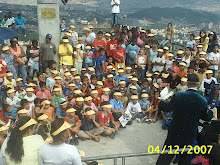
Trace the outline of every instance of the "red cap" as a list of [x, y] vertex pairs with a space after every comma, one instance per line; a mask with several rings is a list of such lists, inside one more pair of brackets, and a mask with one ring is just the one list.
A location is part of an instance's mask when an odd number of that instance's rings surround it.
[[180, 69], [178, 69], [180, 68], [176, 66], [172, 68], [172, 71], [176, 72], [177, 73], [178, 73]]

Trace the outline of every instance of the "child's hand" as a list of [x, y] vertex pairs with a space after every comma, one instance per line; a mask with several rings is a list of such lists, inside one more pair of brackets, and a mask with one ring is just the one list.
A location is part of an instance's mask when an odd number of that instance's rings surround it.
[[97, 136], [95, 136], [94, 139], [97, 143], [98, 142], [100, 141], [100, 138]]
[[125, 112], [124, 113], [122, 110], [121, 115], [125, 116], [126, 115]]
[[11, 116], [7, 116], [7, 118], [12, 119], [14, 118]]

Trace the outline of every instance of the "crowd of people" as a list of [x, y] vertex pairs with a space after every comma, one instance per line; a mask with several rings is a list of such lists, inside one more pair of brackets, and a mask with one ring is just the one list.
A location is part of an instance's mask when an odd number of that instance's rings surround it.
[[[220, 80], [219, 75], [220, 58], [219, 47], [215, 32], [208, 33], [202, 29], [197, 37], [192, 33], [186, 46], [175, 54], [170, 51], [169, 43], [173, 42], [172, 38], [174, 31], [170, 22], [167, 29], [167, 38], [159, 44], [155, 36], [148, 30], [127, 27], [116, 24], [114, 29], [110, 32], [93, 32], [93, 25], [83, 28], [83, 35], [79, 37], [74, 25], [68, 26], [63, 18], [60, 25], [61, 35], [61, 43], [58, 48], [58, 53], [51, 34], [45, 35], [45, 43], [40, 43], [36, 40], [32, 40], [32, 46], [28, 47], [25, 53], [17, 38], [12, 38], [9, 45], [1, 45], [0, 61], [0, 121], [2, 125], [0, 129], [0, 140], [1, 150], [6, 163], [11, 164], [30, 162], [35, 165], [39, 158], [40, 164], [47, 164], [52, 161], [56, 162], [73, 161], [80, 165], [80, 158], [77, 150], [71, 145], [62, 144], [66, 142], [75, 145], [79, 144], [78, 139], [84, 140], [88, 139], [100, 142], [100, 135], [109, 136], [112, 140], [120, 129], [125, 129], [119, 121], [120, 116], [126, 116], [125, 111], [129, 111], [133, 118], [126, 124], [131, 126], [134, 121], [141, 123], [154, 123], [158, 121], [159, 116], [162, 116], [163, 123], [161, 127], [168, 130], [173, 118], [173, 112], [164, 112], [157, 109], [160, 102], [160, 92], [165, 88], [174, 93], [188, 91], [187, 77], [194, 73], [198, 75], [200, 84], [199, 92], [207, 101], [211, 108], [219, 99], [219, 91], [218, 84]], [[213, 121], [218, 119], [217, 109], [213, 107]], [[59, 56], [59, 62], [54, 61], [57, 52]], [[54, 145], [59, 152], [53, 155]], [[10, 136], [6, 138], [7, 132], [11, 132]], [[35, 153], [40, 149], [39, 156]], [[53, 145], [43, 144], [43, 141]], [[30, 148], [32, 143], [36, 144]]]

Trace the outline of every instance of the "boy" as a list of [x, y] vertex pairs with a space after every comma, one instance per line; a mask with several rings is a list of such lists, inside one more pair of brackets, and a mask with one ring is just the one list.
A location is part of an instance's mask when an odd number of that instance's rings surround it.
[[187, 75], [187, 71], [186, 73], [185, 69], [187, 65], [185, 62], [180, 62], [179, 65], [179, 69], [180, 69], [178, 73], [178, 74], [182, 79], [182, 77], [186, 77]]
[[27, 87], [26, 90], [26, 95], [24, 96], [24, 100], [25, 99], [29, 102], [31, 106], [34, 106], [34, 99], [37, 97], [35, 96], [37, 95], [33, 94], [34, 90], [32, 87]]
[[118, 40], [117, 44], [117, 48], [113, 51], [112, 55], [115, 61], [115, 72], [118, 73], [118, 70], [121, 69], [125, 69], [125, 61], [126, 53], [124, 48], [122, 48], [122, 40]]
[[59, 118], [65, 118], [67, 116], [66, 111], [66, 110], [70, 108], [70, 104], [69, 106], [68, 103], [65, 98], [62, 98], [58, 99], [58, 101], [59, 106], [56, 110], [56, 117]]
[[75, 84], [73, 82], [68, 85], [70, 87], [66, 90], [65, 95], [68, 99], [69, 101], [73, 99], [74, 94], [74, 90], [77, 88]]
[[22, 106], [20, 107], [27, 110], [27, 116], [34, 118], [35, 118], [35, 113], [33, 104], [29, 104], [31, 103], [27, 100], [25, 99], [22, 99], [20, 105]]
[[74, 78], [75, 85], [81, 90], [82, 90], [82, 86], [81, 77], [78, 75], [77, 74]]
[[213, 77], [212, 78], [213, 72], [212, 70], [208, 70], [204, 73], [206, 73], [206, 78], [203, 79], [200, 86], [200, 89], [203, 93], [203, 95], [206, 99], [208, 103], [208, 104], [212, 104], [214, 99], [216, 89], [215, 85], [217, 84], [217, 80]]
[[207, 63], [205, 62], [199, 64], [199, 70], [195, 73], [198, 75], [199, 79], [199, 80], [200, 86], [202, 81], [206, 76], [206, 73], [205, 73], [208, 67]]
[[88, 73], [87, 73], [83, 76], [86, 76], [90, 79], [88, 80], [91, 81], [91, 75], [94, 75], [95, 73], [95, 69], [92, 67], [88, 67]]
[[141, 100], [139, 100], [139, 104], [140, 104], [143, 115], [145, 115], [146, 112], [149, 108], [150, 104], [149, 99], [148, 101], [149, 95], [147, 93], [143, 93], [142, 95], [141, 93]]
[[107, 61], [105, 63], [104, 70], [102, 71], [106, 72], [108, 68], [106, 67], [110, 66], [115, 67], [115, 65], [113, 63], [113, 57], [112, 56], [108, 56], [107, 59]]
[[90, 96], [89, 96], [84, 99], [85, 103], [85, 105], [83, 107], [84, 112], [86, 111], [84, 110], [88, 107], [92, 109], [93, 111], [98, 112], [98, 110], [93, 102], [91, 101], [94, 99]]
[[142, 113], [141, 107], [138, 101], [138, 96], [136, 95], [132, 95], [131, 98], [131, 100], [128, 104], [126, 110], [129, 110], [130, 111], [132, 116], [132, 120], [137, 119], [135, 118], [140, 118], [138, 119], [142, 118], [143, 114]]
[[61, 98], [65, 98], [65, 96], [59, 92], [62, 90], [58, 87], [59, 88], [54, 88], [53, 93], [54, 94], [51, 99], [51, 104], [53, 107], [55, 111], [57, 109], [59, 104], [58, 105], [58, 100]]
[[51, 94], [49, 90], [47, 89], [46, 84], [45, 82], [41, 81], [40, 84], [40, 89], [36, 94], [36, 98], [45, 99], [50, 100], [51, 98]]
[[171, 69], [171, 74], [168, 76], [167, 81], [168, 85], [168, 89], [174, 90], [179, 83], [180, 83], [180, 79], [181, 79], [179, 75], [178, 76], [179, 68], [175, 66], [176, 67], [173, 67], [172, 71]]
[[120, 99], [121, 99], [122, 95], [121, 92], [115, 92], [114, 94], [114, 98], [110, 100], [110, 104], [112, 105], [112, 109], [111, 110], [115, 121], [118, 121], [121, 116], [121, 115], [125, 115], [124, 110], [123, 104]]
[[213, 52], [210, 53], [209, 58], [211, 66], [209, 68], [213, 70], [213, 77], [215, 77], [215, 73], [220, 69], [219, 65], [220, 67], [220, 54], [218, 50], [219, 50], [219, 46], [216, 44], [215, 46], [214, 44]]
[[85, 116], [82, 120], [82, 127], [81, 127], [83, 131], [79, 131], [79, 134], [77, 134], [81, 137], [89, 139], [90, 137], [94, 139], [97, 142], [101, 141], [99, 140], [101, 139], [97, 136], [103, 133], [104, 132], [104, 128], [100, 126], [100, 123], [99, 125], [95, 115], [95, 110], [94, 112], [91, 108], [87, 107], [85, 110]]
[[120, 123], [119, 122], [115, 122], [114, 119], [114, 118], [111, 112], [112, 105], [107, 101], [103, 101], [105, 102], [102, 102], [102, 111], [98, 114], [97, 118], [98, 122], [102, 128], [103, 127], [105, 129], [104, 132], [104, 134], [108, 136], [112, 139], [114, 139], [115, 135], [115, 132], [117, 132], [120, 125]]
[[131, 84], [132, 85], [136, 87], [136, 91], [135, 91], [138, 96], [139, 92], [140, 86], [137, 84], [138, 80], [136, 77], [134, 77], [131, 79], [131, 83], [128, 87], [128, 93], [130, 89]]
[[98, 109], [99, 109], [101, 102], [101, 100], [98, 96], [98, 91], [96, 90], [92, 90], [91, 93], [92, 99], [93, 97], [92, 101], [95, 105], [97, 108]]
[[105, 72], [103, 72], [105, 61], [107, 60], [106, 57], [104, 48], [100, 48], [99, 51], [100, 53], [98, 57], [97, 58], [96, 65], [95, 70], [96, 68], [96, 72], [98, 79], [98, 80], [102, 80], [103, 74]]
[[164, 46], [163, 49], [163, 55], [165, 58], [165, 60], [168, 60], [168, 55], [169, 47], [168, 46]]
[[98, 58], [100, 54], [100, 50], [101, 48], [104, 49], [105, 52], [106, 45], [105, 41], [103, 39], [103, 32], [101, 31], [100, 30], [97, 34], [97, 38], [95, 39], [93, 43], [93, 47], [95, 48], [95, 59], [97, 59]]
[[129, 80], [127, 76], [125, 75], [124, 74], [124, 69], [119, 69], [118, 72], [117, 76], [116, 74], [114, 78], [118, 85], [121, 80], [127, 81], [126, 82], [127, 85], [129, 82]]
[[52, 90], [52, 92], [54, 88], [60, 88], [61, 90], [62, 95], [63, 93], [63, 86], [61, 85], [62, 79], [60, 76], [56, 76], [55, 79], [55, 83]]
[[54, 87], [55, 82], [55, 78], [58, 74], [58, 71], [56, 70], [51, 70], [51, 76], [46, 79], [46, 86], [50, 89], [52, 89], [53, 85]]
[[116, 87], [118, 86], [118, 85], [114, 79], [114, 76], [112, 74], [108, 74], [107, 77], [107, 79], [104, 83], [104, 87], [107, 87], [111, 90]]
[[91, 90], [95, 89], [96, 87], [97, 80], [97, 76], [95, 75], [91, 75], [91, 81], [90, 86]]
[[5, 86], [10, 88], [13, 89], [16, 87], [16, 83], [15, 79], [11, 78], [13, 77], [13, 74], [11, 72], [7, 72], [9, 73], [6, 73], [6, 77], [4, 79], [3, 85], [5, 85]]
[[164, 68], [165, 62], [165, 57], [163, 55], [163, 49], [159, 49], [157, 50], [158, 54], [159, 55], [156, 55], [153, 59], [152, 64], [153, 62], [153, 67], [152, 71], [154, 72], [157, 71], [162, 72]]
[[65, 18], [64, 18], [61, 20], [60, 27], [61, 32], [67, 32], [67, 26]]
[[5, 104], [4, 109], [5, 110], [4, 114], [5, 118], [14, 120], [17, 115], [17, 109], [16, 108], [12, 108], [9, 104]]
[[78, 117], [81, 119], [79, 120], [82, 120], [83, 114], [83, 104], [84, 100], [83, 97], [78, 97], [75, 99], [75, 103], [73, 107], [75, 110], [76, 108], [76, 112], [75, 112]]
[[104, 74], [103, 76], [103, 80], [104, 82], [107, 78], [107, 75], [110, 74], [112, 74], [114, 77], [116, 74], [113, 70], [113, 65], [109, 65], [107, 66], [107, 70]]
[[165, 62], [165, 70], [169, 72], [170, 74], [171, 72], [172, 67], [173, 69], [173, 62], [176, 61], [172, 58], [174, 58], [174, 54], [172, 53], [168, 53], [168, 58]]
[[107, 42], [107, 48], [106, 46], [107, 50], [107, 56], [113, 56], [113, 52], [116, 48], [117, 47], [117, 43], [118, 41], [116, 39], [114, 31], [112, 34], [111, 32], [111, 40]]
[[196, 45], [195, 39], [194, 41], [195, 35], [194, 34], [190, 34], [190, 38], [187, 43], [186, 46], [187, 47], [189, 47], [193, 49], [194, 45]]
[[139, 93], [136, 93], [137, 87], [133, 85], [129, 86], [129, 88], [131, 90], [127, 91], [127, 95], [126, 93], [129, 103], [131, 101], [131, 97], [132, 95], [136, 95]]
[[136, 44], [137, 40], [136, 39], [132, 39], [131, 42], [132, 43], [128, 45], [126, 49], [127, 61], [127, 66], [132, 66], [132, 65], [134, 66], [135, 65], [135, 61], [136, 57], [139, 52], [139, 49], [137, 45]]
[[[157, 89], [154, 93], [154, 97], [151, 102], [150, 107], [152, 107], [150, 111], [149, 112], [149, 121], [151, 121], [154, 123], [158, 122], [157, 121], [158, 111], [159, 110], [158, 107], [160, 100], [158, 99], [160, 94], [160, 93]], [[153, 112], [155, 112], [154, 119], [152, 120], [151, 117], [151, 116]]]

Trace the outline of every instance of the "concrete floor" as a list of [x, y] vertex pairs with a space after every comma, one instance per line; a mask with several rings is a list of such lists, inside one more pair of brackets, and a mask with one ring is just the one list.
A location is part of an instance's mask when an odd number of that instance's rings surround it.
[[[158, 120], [157, 123], [150, 123], [152, 124], [144, 123], [138, 123], [135, 121], [125, 129], [119, 129], [119, 132], [117, 132], [115, 138], [111, 139], [107, 137], [100, 136], [100, 142], [96, 142], [92, 140], [88, 140], [84, 141], [79, 140], [79, 146], [77, 146], [78, 150], [82, 150], [86, 153], [86, 157], [100, 156], [104, 155], [119, 154], [130, 153], [147, 152], [147, 148], [151, 145], [155, 147], [159, 145], [160, 149], [161, 149], [167, 135], [167, 131], [161, 128], [162, 124], [162, 120]], [[154, 165], [156, 161], [158, 156], [157, 155], [155, 155], [150, 156], [144, 156], [140, 157], [126, 158], [125, 163], [127, 165]], [[113, 165], [113, 160], [101, 160], [97, 162], [99, 162], [104, 164], [105, 165]], [[121, 165], [121, 159], [118, 159], [118, 165]]]

